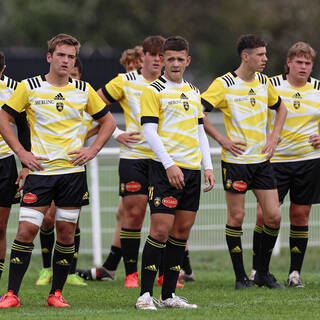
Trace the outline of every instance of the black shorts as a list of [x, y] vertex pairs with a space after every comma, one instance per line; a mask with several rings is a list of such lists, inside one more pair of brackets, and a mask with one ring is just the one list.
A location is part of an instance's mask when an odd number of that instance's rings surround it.
[[273, 168], [277, 179], [277, 185], [279, 197], [279, 201], [282, 202], [290, 189], [290, 201], [299, 205], [308, 205], [320, 203], [320, 159], [312, 159], [310, 160], [305, 160], [301, 161], [272, 163]]
[[90, 204], [89, 203], [89, 196], [86, 176], [86, 172], [75, 173], [54, 175], [28, 175], [23, 191], [23, 195], [21, 203], [21, 206], [36, 207], [51, 205], [51, 202], [54, 201], [56, 206], [61, 207], [78, 207]]
[[268, 190], [272, 189], [276, 189], [277, 184], [274, 172], [269, 160], [261, 163], [247, 164], [238, 164], [221, 161], [222, 173], [224, 189], [226, 191], [234, 193], [246, 193], [247, 190], [257, 189]]
[[150, 160], [148, 159], [120, 159], [119, 164], [119, 177], [120, 181], [119, 188], [119, 195], [123, 197], [128, 195], [141, 194], [147, 195], [148, 193], [149, 180], [148, 180]]
[[182, 190], [178, 190], [174, 187], [170, 185], [166, 172], [162, 164], [156, 161], [151, 161], [149, 176], [150, 180], [149, 195], [149, 204], [151, 213], [160, 213], [175, 214], [176, 210], [184, 210], [196, 212], [199, 208], [201, 181], [201, 170], [195, 170], [180, 168], [184, 175], [185, 186]]
[[10, 208], [12, 204], [19, 203], [20, 201], [20, 192], [16, 192], [19, 186], [15, 184], [17, 177], [17, 170], [16, 163], [14, 155], [1, 159], [0, 160], [0, 207], [6, 207]]

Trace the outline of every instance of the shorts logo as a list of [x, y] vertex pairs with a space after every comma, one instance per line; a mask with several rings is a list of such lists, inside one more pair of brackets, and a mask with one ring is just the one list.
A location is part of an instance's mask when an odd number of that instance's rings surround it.
[[229, 179], [227, 180], [225, 185], [227, 189], [231, 189], [230, 188], [232, 184], [232, 180]]
[[154, 206], [156, 207], [160, 206], [161, 202], [161, 198], [160, 197], [156, 197], [154, 200]]
[[172, 197], [167, 197], [163, 199], [162, 200], [162, 204], [165, 206], [169, 208], [175, 208], [178, 204], [178, 200], [171, 196]]
[[234, 189], [238, 191], [245, 191], [247, 189], [247, 185], [244, 181], [240, 180], [242, 181], [236, 181], [232, 183], [233, 190]]
[[38, 199], [36, 195], [32, 193], [28, 193], [26, 194], [25, 194], [23, 198], [23, 202], [30, 204], [37, 202]]
[[127, 183], [125, 187], [128, 192], [136, 192], [140, 190], [141, 188], [141, 184], [137, 182], [133, 181], [132, 181], [128, 183]]
[[125, 190], [125, 185], [126, 184], [122, 183], [120, 185], [120, 191], [122, 194]]
[[82, 200], [87, 200], [89, 197], [89, 193], [87, 192], [86, 191], [82, 198]]
[[17, 191], [14, 198], [16, 198], [14, 199], [20, 198], [21, 194], [20, 195], [20, 191], [18, 193]]

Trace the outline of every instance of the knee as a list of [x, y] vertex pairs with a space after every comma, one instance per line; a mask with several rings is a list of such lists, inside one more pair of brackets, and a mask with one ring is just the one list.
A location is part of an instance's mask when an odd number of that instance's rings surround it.
[[66, 232], [61, 232], [58, 234], [57, 232], [57, 241], [63, 244], [72, 244], [74, 241], [74, 233]]
[[290, 221], [292, 225], [299, 226], [304, 226], [308, 225], [309, 216], [310, 212], [310, 208], [307, 206], [299, 206], [297, 205], [293, 206], [292, 204], [290, 211]]
[[264, 221], [266, 225], [270, 226], [272, 228], [278, 228], [280, 227], [281, 217], [280, 211], [278, 211], [273, 214], [268, 216], [269, 217], [265, 217]]
[[152, 229], [151, 235], [153, 238], [161, 242], [166, 242], [168, 238], [168, 235], [169, 231], [165, 228], [159, 227], [157, 229], [153, 230]]
[[228, 225], [238, 227], [238, 226], [242, 226], [244, 217], [244, 212], [242, 211], [232, 211], [234, 212], [229, 212], [228, 217]]

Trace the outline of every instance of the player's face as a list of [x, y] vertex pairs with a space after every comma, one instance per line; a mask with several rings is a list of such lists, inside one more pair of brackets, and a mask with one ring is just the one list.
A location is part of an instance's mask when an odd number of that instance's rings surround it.
[[76, 49], [74, 46], [63, 44], [56, 46], [55, 50], [52, 54], [50, 53], [47, 54], [47, 60], [49, 64], [50, 62], [50, 71], [51, 71], [58, 76], [62, 77], [64, 76], [68, 76], [70, 73], [75, 64], [76, 56]]
[[188, 55], [186, 50], [179, 51], [169, 50], [165, 50], [163, 58], [165, 66], [165, 75], [168, 80], [179, 83], [182, 81], [183, 75], [184, 72], [187, 66], [189, 66], [189, 65], [191, 61], [191, 57], [189, 56]]
[[161, 52], [155, 53], [146, 52], [143, 56], [143, 68], [147, 70], [149, 70], [147, 71], [154, 74], [156, 73], [160, 75], [163, 65], [161, 61]]
[[302, 56], [296, 56], [291, 59], [287, 58], [287, 65], [289, 69], [289, 73], [291, 77], [292, 77], [297, 81], [304, 81], [306, 82], [312, 72], [313, 64], [312, 58], [310, 56], [306, 56], [300, 55]]
[[252, 71], [257, 72], [262, 72], [264, 69], [268, 60], [266, 54], [266, 47], [260, 47], [252, 49], [251, 49], [247, 51], [247, 60], [248, 66]]
[[78, 67], [73, 67], [71, 70], [70, 74], [69, 74], [71, 78], [80, 80], [81, 79], [81, 75], [79, 71]]
[[136, 68], [135, 61], [133, 60], [128, 60], [125, 67], [126, 71], [128, 72], [136, 70]]

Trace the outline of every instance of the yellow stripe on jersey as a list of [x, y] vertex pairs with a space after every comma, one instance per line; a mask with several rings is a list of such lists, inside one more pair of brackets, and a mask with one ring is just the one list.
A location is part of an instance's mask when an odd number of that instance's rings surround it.
[[[18, 84], [16, 81], [4, 75], [2, 75], [0, 81], [0, 110], [3, 104], [5, 104], [12, 94], [13, 92], [16, 88]], [[13, 153], [10, 148], [3, 139], [1, 135], [0, 136], [0, 155], [11, 154]]]
[[63, 87], [54, 87], [46, 81], [44, 76], [38, 76], [33, 78], [24, 80], [20, 83], [15, 91], [7, 103], [8, 107], [17, 112], [21, 112], [26, 110], [30, 127], [32, 151], [34, 155], [49, 158], [49, 161], [43, 161], [44, 171], [34, 171], [30, 174], [45, 175], [52, 175], [79, 172], [84, 171], [84, 166], [75, 166], [69, 162], [75, 155], [68, 155], [69, 151], [82, 149], [83, 143], [81, 132], [83, 124], [83, 114], [86, 112], [93, 116], [104, 110], [105, 104], [94, 90], [88, 83], [78, 80], [70, 79], [68, 84]]
[[233, 72], [228, 73], [215, 79], [209, 87], [201, 96], [204, 105], [207, 112], [214, 107], [222, 110], [228, 138], [235, 141], [241, 141], [246, 143], [245, 152], [241, 155], [235, 156], [225, 149], [222, 150], [222, 160], [226, 162], [243, 164], [258, 163], [262, 162], [266, 160], [266, 154], [261, 152], [266, 143], [267, 111], [268, 107], [277, 107], [280, 101], [277, 93], [267, 76], [256, 72], [254, 81], [250, 82], [246, 82], [241, 79]]
[[105, 85], [103, 92], [110, 102], [117, 101], [119, 102], [124, 112], [126, 127], [126, 131], [129, 132], [139, 131], [141, 140], [137, 143], [131, 143], [129, 148], [121, 144], [120, 147], [120, 158], [133, 159], [140, 159], [153, 158], [154, 154], [146, 141], [144, 137], [140, 119], [141, 115], [140, 100], [142, 92], [150, 83], [143, 76], [140, 71], [135, 71], [123, 74], [120, 74]]
[[[191, 169], [200, 169], [201, 155], [199, 144], [198, 129], [198, 125], [203, 119], [201, 108], [200, 95], [199, 90], [184, 80], [182, 85], [167, 81], [164, 77], [160, 77], [144, 90], [141, 99], [141, 115], [143, 123], [150, 122], [158, 122], [158, 133], [163, 143], [166, 150], [174, 161], [179, 167]], [[156, 157], [155, 160], [160, 161]]]
[[[288, 112], [281, 134], [281, 139], [271, 160], [273, 162], [278, 162], [297, 161], [320, 158], [320, 150], [313, 147], [309, 141], [309, 137], [314, 134], [319, 134], [320, 108], [320, 93], [319, 86], [320, 82], [314, 78], [310, 78], [304, 86], [300, 88], [293, 87], [287, 80], [285, 75], [279, 75], [270, 79], [285, 105], [287, 106]], [[276, 113], [270, 110], [269, 115], [269, 128], [272, 130]]]

